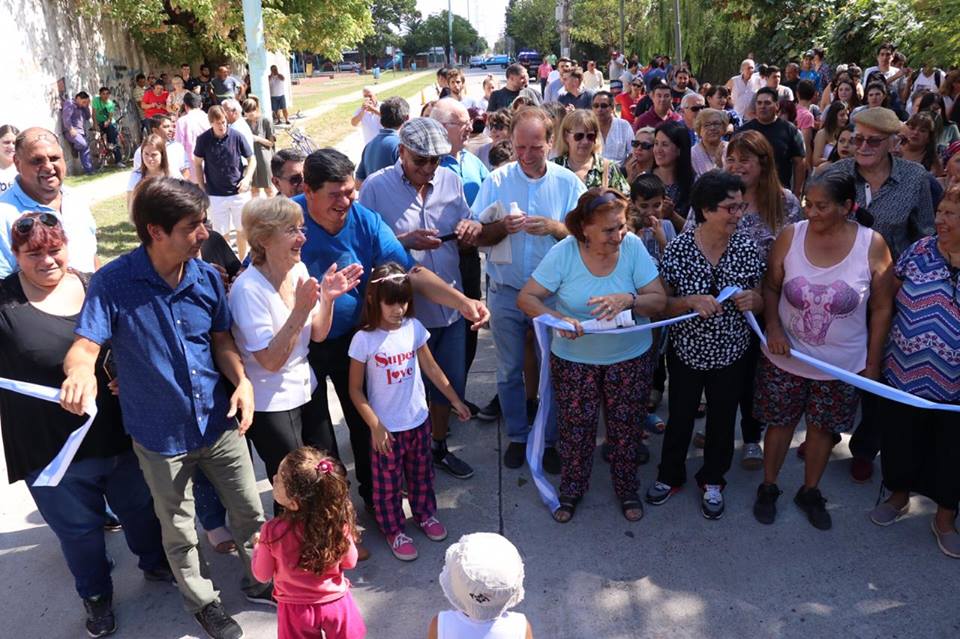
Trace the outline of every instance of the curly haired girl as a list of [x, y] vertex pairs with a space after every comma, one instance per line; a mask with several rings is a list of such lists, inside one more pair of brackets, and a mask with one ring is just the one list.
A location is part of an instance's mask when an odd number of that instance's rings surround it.
[[349, 591], [350, 583], [342, 571], [356, 567], [358, 555], [356, 543], [359, 537], [345, 473], [336, 459], [312, 447], [302, 447], [287, 454], [281, 463], [273, 483], [274, 500], [285, 509], [279, 516], [264, 524], [253, 553], [252, 568], [254, 576], [263, 583], [273, 580], [275, 597], [278, 603], [278, 639], [324, 636], [328, 639], [360, 639], [366, 635], [364, 620]]

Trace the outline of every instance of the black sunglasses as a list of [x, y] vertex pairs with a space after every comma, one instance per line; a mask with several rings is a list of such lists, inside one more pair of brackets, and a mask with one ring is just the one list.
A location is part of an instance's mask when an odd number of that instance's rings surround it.
[[706, 108], [704, 105], [696, 105], [689, 107], [689, 108], [692, 112], [697, 113], [703, 109]]
[[284, 178], [279, 178], [289, 182], [293, 186], [297, 186], [303, 183], [304, 179], [303, 174], [297, 173]]
[[18, 234], [25, 235], [31, 231], [37, 221], [48, 227], [56, 227], [60, 225], [59, 219], [53, 213], [38, 213], [40, 214], [22, 217], [15, 222], [14, 228]]
[[573, 134], [573, 139], [578, 142], [581, 141], [585, 138], [591, 142], [595, 142], [597, 138], [597, 134], [595, 132], [587, 133], [582, 132], [578, 132]]
[[634, 148], [640, 148], [644, 150], [651, 150], [654, 146], [654, 144], [650, 142], [643, 142], [636, 140], [632, 140], [630, 145]]
[[437, 156], [422, 156], [411, 154], [411, 159], [414, 164], [418, 167], [423, 166], [428, 164], [432, 166], [437, 166], [441, 160], [441, 157]]

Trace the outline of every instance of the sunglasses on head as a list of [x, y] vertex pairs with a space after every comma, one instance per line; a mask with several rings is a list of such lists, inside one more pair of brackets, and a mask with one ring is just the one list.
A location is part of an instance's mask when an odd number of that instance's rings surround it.
[[60, 225], [59, 219], [53, 213], [41, 213], [37, 215], [26, 216], [21, 218], [15, 222], [14, 227], [15, 231], [19, 234], [24, 235], [29, 234], [37, 221], [48, 227], [56, 227]]
[[632, 140], [631, 143], [632, 148], [640, 148], [644, 150], [650, 150], [653, 148], [654, 144], [650, 142], [642, 142], [638, 140]]
[[441, 159], [439, 156], [422, 156], [411, 154], [411, 159], [414, 164], [419, 167], [426, 165], [437, 166]]
[[581, 142], [584, 138], [591, 142], [595, 142], [597, 138], [597, 134], [594, 132], [588, 133], [582, 132], [578, 132], [571, 135], [576, 142]]

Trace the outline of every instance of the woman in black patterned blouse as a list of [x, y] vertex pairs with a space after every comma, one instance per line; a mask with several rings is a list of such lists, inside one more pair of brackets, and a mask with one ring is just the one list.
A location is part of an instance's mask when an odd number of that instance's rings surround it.
[[[695, 184], [691, 193], [691, 202], [698, 226], [682, 233], [667, 246], [661, 264], [661, 275], [668, 293], [667, 317], [694, 312], [700, 316], [671, 326], [667, 362], [670, 379], [669, 420], [664, 439], [657, 481], [647, 492], [646, 500], [653, 505], [662, 504], [681, 488], [686, 479], [685, 462], [701, 392], [705, 390], [709, 407], [703, 465], [695, 478], [704, 493], [700, 509], [707, 519], [720, 519], [724, 509], [722, 490], [733, 455], [735, 420], [751, 336], [743, 311], [761, 312], [763, 303], [758, 289], [764, 269], [756, 244], [736, 228], [747, 206], [743, 199], [745, 188], [741, 178], [715, 169], [703, 175]], [[740, 287], [742, 291], [721, 304], [715, 299], [723, 289], [731, 286]]]

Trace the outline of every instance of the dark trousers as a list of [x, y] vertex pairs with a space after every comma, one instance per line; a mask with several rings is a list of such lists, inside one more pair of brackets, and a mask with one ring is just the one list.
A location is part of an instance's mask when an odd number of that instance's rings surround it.
[[[327, 339], [323, 342], [311, 342], [309, 356], [309, 360], [319, 383], [318, 389], [311, 403], [312, 414], [310, 418], [318, 432], [334, 432], [328, 406], [325, 383], [327, 376], [332, 380], [349, 430], [359, 493], [366, 503], [372, 500], [372, 481], [370, 459], [371, 444], [369, 428], [357, 411], [349, 395], [349, 372], [350, 360], [348, 351], [353, 332], [340, 337]], [[337, 451], [330, 450], [331, 455]], [[309, 443], [305, 437], [305, 443]]]
[[122, 153], [118, 143], [119, 131], [116, 123], [112, 122], [108, 125], [102, 124], [98, 125], [101, 134], [105, 135], [109, 144], [113, 146], [113, 152], [115, 163], [120, 163], [122, 160]]
[[[481, 271], [481, 263], [478, 250], [474, 248], [460, 252], [460, 261], [459, 265], [464, 295], [471, 299], [482, 300]], [[471, 330], [467, 325], [466, 335], [465, 380], [468, 375], [477, 351], [478, 339], [478, 331]]]
[[871, 461], [875, 459], [881, 447], [882, 429], [879, 423], [877, 406], [878, 398], [870, 393], [861, 393], [861, 420], [849, 442], [849, 447], [853, 456]]
[[956, 413], [916, 408], [878, 397], [873, 396], [876, 419], [872, 422], [880, 427], [882, 446], [881, 465], [884, 485], [891, 491], [906, 491], [919, 493], [928, 497], [947, 510], [957, 511], [960, 500], [960, 427]]
[[545, 91], [547, 84], [547, 79], [545, 78], [541, 78], [540, 80], [541, 92], [541, 97], [545, 96]]
[[667, 373], [666, 360], [665, 355], [661, 354], [656, 357], [656, 363], [653, 375], [652, 389], [659, 391], [662, 395], [666, 387]]
[[114, 457], [82, 459], [71, 463], [59, 485], [51, 487], [32, 487], [39, 471], [27, 477], [27, 485], [42, 517], [57, 536], [80, 597], [112, 596], [113, 589], [104, 536], [105, 497], [121, 523], [128, 547], [139, 557], [138, 565], [143, 570], [156, 569], [167, 565], [161, 537], [161, 527], [155, 514], [151, 495], [135, 456], [131, 451]]
[[697, 370], [686, 365], [670, 348], [667, 354], [667, 364], [671, 383], [668, 401], [669, 416], [664, 437], [657, 481], [676, 487], [686, 482], [686, 459], [701, 394], [705, 390], [709, 410], [707, 414], [703, 463], [696, 475], [696, 481], [701, 486], [706, 484], [725, 485], [724, 475], [729, 469], [733, 458], [736, 414], [744, 377], [746, 354], [726, 367], [710, 370]]
[[742, 439], [745, 444], [750, 443], [758, 444], [761, 440], [764, 424], [755, 418], [753, 414], [755, 380], [757, 368], [761, 354], [759, 338], [752, 334], [749, 348], [745, 356], [745, 364], [743, 368], [743, 384], [740, 397], [739, 405], [741, 417], [740, 422]]

